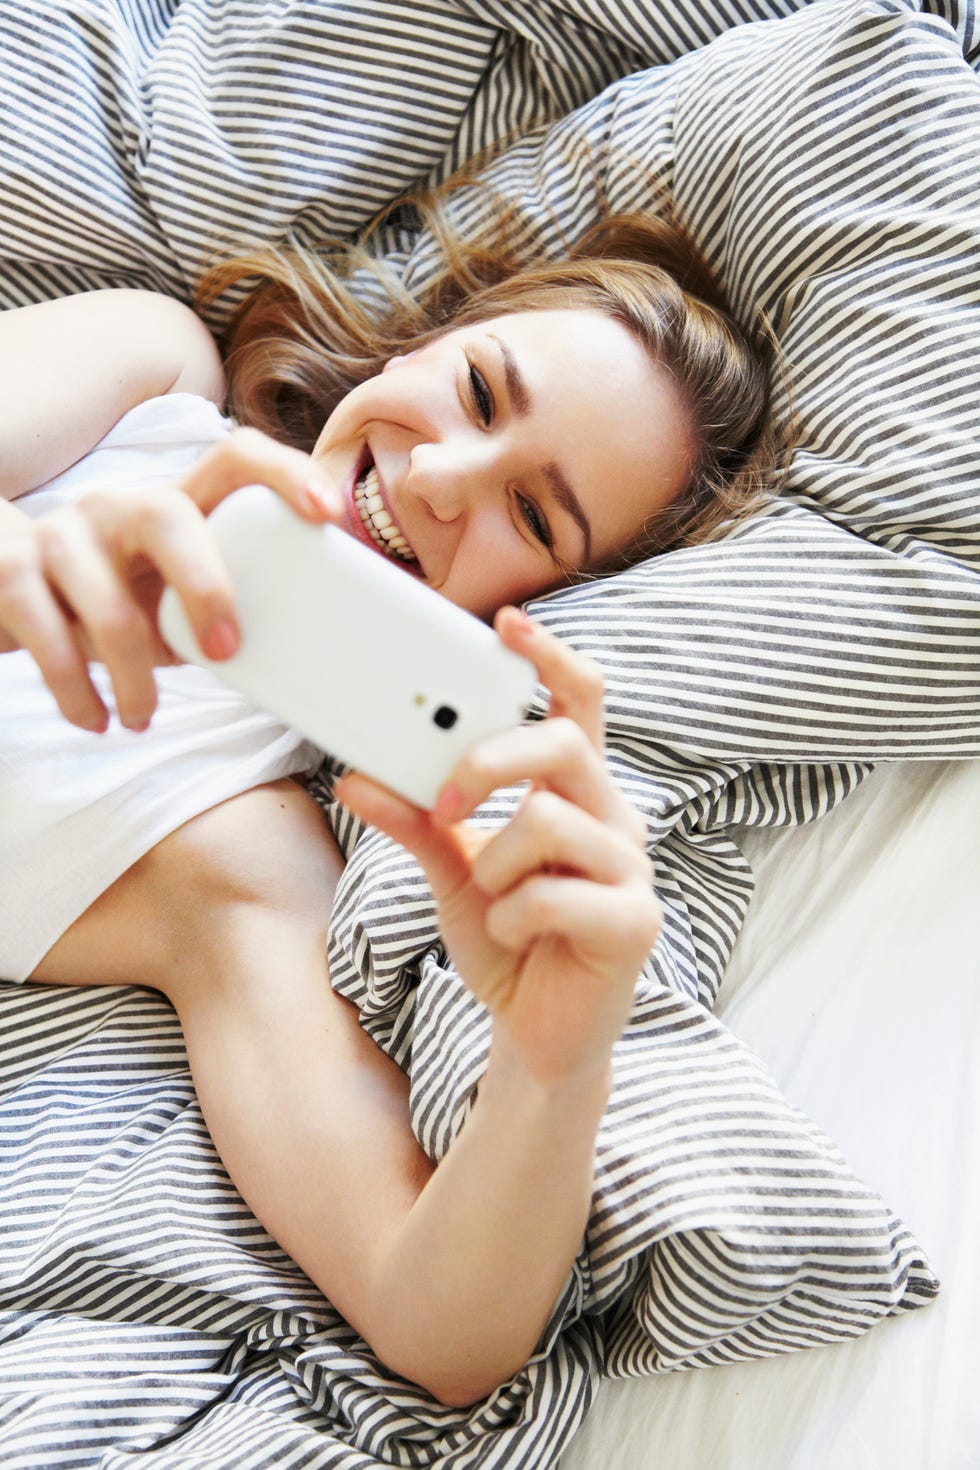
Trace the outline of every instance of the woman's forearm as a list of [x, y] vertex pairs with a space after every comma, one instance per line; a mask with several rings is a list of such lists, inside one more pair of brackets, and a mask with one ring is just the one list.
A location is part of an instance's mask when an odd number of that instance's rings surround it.
[[[437, 902], [442, 935], [462, 977], [493, 1017], [494, 1036], [489, 1065], [471, 1114], [454, 1144], [401, 1222], [379, 1238], [376, 1265], [370, 1276], [366, 1334], [383, 1357], [451, 1403], [471, 1402], [514, 1374], [534, 1349], [559, 1296], [586, 1227], [593, 1185], [595, 1141], [610, 1089], [612, 1051], [630, 1015], [637, 975], [660, 933], [662, 918], [646, 848], [646, 825], [613, 781], [603, 755], [603, 684], [599, 671], [515, 609], [504, 609], [494, 623], [503, 642], [531, 661], [552, 696], [550, 717], [479, 743], [461, 759], [431, 814], [413, 809], [362, 778], [348, 775], [334, 787], [341, 801], [412, 851], [425, 871]], [[531, 781], [510, 823], [492, 834], [462, 825], [495, 788]]]
[[259, 962], [254, 983], [236, 975], [224, 995], [215, 971], [178, 1004], [204, 1113], [226, 1167], [257, 1215], [387, 1365], [451, 1405], [481, 1399], [520, 1369], [535, 1347], [580, 1246], [592, 1192], [594, 1140], [609, 1089], [605, 1075], [548, 1090], [513, 1075], [496, 1047], [471, 1115], [445, 1158], [434, 1170], [411, 1133], [407, 1079], [358, 1026], [352, 1007], [336, 998], [313, 951], [291, 950], [281, 929], [274, 933], [239, 914], [234, 928]]
[[474, 1402], [511, 1377], [532, 1354], [581, 1243], [592, 1190], [594, 1139], [609, 1090], [606, 1075], [546, 1090], [509, 1067], [503, 1045], [495, 1046], [472, 1113], [447, 1155], [434, 1170], [411, 1133], [407, 1079], [359, 1027], [352, 1007], [331, 992], [320, 952], [289, 927], [240, 911], [222, 935], [222, 956], [248, 951], [253, 959], [247, 976], [237, 963], [223, 985], [215, 958], [176, 999], [206, 1120], [230, 1174], [263, 1223], [388, 1366], [451, 1405]]
[[163, 989], [179, 1011], [203, 1112], [227, 1169], [261, 1221], [388, 1365], [451, 1404], [477, 1400], [517, 1371], [534, 1348], [579, 1247], [591, 1195], [593, 1142], [608, 1090], [604, 1074], [549, 1088], [536, 1085], [508, 1050], [501, 1027], [471, 1116], [447, 1156], [435, 1170], [411, 1132], [408, 1079], [359, 1026], [356, 1010], [331, 990], [323, 946], [331, 893], [342, 865], [316, 806], [289, 781], [245, 793], [184, 825], [136, 864], [52, 949], [35, 978], [54, 983], [137, 981]]
[[518, 1371], [533, 1351], [578, 1253], [588, 1216], [593, 1184], [595, 1138], [609, 1094], [609, 1068], [548, 1087], [533, 1080], [510, 1053], [504, 1036], [497, 1034], [474, 1108], [459, 1136], [407, 1214], [379, 1243], [366, 1332], [379, 1354], [392, 1365], [420, 1381], [445, 1402], [462, 1405], [480, 1399]]

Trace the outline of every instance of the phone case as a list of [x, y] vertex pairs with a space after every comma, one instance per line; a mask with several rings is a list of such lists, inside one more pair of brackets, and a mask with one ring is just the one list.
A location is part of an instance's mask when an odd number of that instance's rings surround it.
[[157, 619], [163, 639], [181, 658], [207, 668], [346, 764], [364, 772], [420, 806], [430, 808], [457, 759], [477, 739], [513, 726], [522, 720], [537, 684], [533, 665], [504, 647], [492, 630], [338, 528], [304, 522], [268, 487], [249, 486], [231, 495], [208, 517], [232, 579], [241, 633], [239, 653], [219, 663], [203, 656], [175, 591], [166, 588]]

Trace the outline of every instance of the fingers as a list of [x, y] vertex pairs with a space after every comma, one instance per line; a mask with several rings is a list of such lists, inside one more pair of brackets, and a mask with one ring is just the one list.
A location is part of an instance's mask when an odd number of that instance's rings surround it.
[[182, 600], [203, 651], [212, 658], [228, 657], [238, 644], [230, 582], [203, 513], [175, 486], [141, 491], [115, 490], [92, 492], [73, 504], [32, 521], [23, 515], [6, 525], [0, 552], [0, 618], [8, 643], [30, 651], [66, 718], [88, 730], [104, 729], [109, 716], [87, 672], [87, 659], [104, 662], [111, 677], [120, 721], [130, 729], [145, 729], [157, 704], [153, 666], [173, 661], [156, 630], [156, 609], [164, 581], [171, 581]]
[[635, 882], [648, 886], [652, 883], [652, 866], [644, 850], [626, 834], [600, 821], [550, 791], [533, 791], [510, 822], [483, 844], [473, 859], [473, 879], [488, 897], [506, 893], [537, 871], [572, 873], [603, 885]]
[[178, 593], [203, 653], [216, 661], [231, 656], [239, 645], [230, 585], [216, 548], [206, 528], [206, 517], [226, 496], [249, 484], [263, 484], [276, 491], [300, 516], [321, 522], [343, 520], [340, 497], [316, 462], [299, 450], [280, 444], [254, 429], [240, 427], [206, 454], [180, 484], [180, 494], [166, 491], [155, 497], [143, 497], [144, 511], [129, 516], [119, 531], [119, 543], [124, 555], [147, 554], [162, 577]]
[[601, 976], [611, 969], [635, 977], [659, 936], [663, 915], [652, 888], [605, 886], [580, 878], [538, 874], [488, 906], [485, 921], [488, 935], [500, 947], [520, 956], [527, 953], [535, 944], [554, 938]]
[[615, 784], [606, 763], [579, 725], [564, 715], [530, 724], [481, 741], [469, 750], [457, 764], [450, 780], [440, 793], [432, 814], [438, 823], [462, 822], [496, 789], [529, 780], [534, 788], [548, 790], [625, 835], [633, 844], [645, 849], [647, 834], [645, 821]]
[[7, 631], [0, 638], [0, 653], [22, 647], [31, 653], [63, 716], [73, 724], [93, 732], [105, 731], [109, 715], [89, 675], [87, 664], [68, 619], [42, 577], [25, 578], [4, 584], [0, 607], [0, 615]]
[[179, 596], [201, 651], [211, 659], [220, 660], [236, 652], [239, 640], [233, 592], [227, 571], [203, 512], [176, 487], [162, 487], [136, 497], [114, 494], [86, 496], [80, 503], [98, 539], [119, 567], [130, 569], [148, 563], [156, 575], [155, 596], [147, 596], [146, 614], [156, 643], [155, 618], [158, 595], [164, 584], [170, 584]]
[[445, 822], [459, 821], [470, 815], [495, 789], [527, 780], [544, 785], [602, 820], [614, 821], [625, 815], [626, 805], [609, 777], [604, 762], [578, 725], [566, 718], [551, 719], [511, 730], [476, 743], [457, 763], [449, 783], [442, 790], [433, 811], [437, 820]]
[[603, 708], [604, 682], [600, 667], [547, 632], [516, 608], [502, 608], [494, 624], [504, 644], [534, 662], [539, 679], [551, 691], [550, 717], [478, 743], [464, 755], [444, 788], [433, 812], [437, 822], [458, 822], [471, 814], [496, 788], [526, 780], [554, 791], [600, 820], [617, 826], [634, 842], [645, 846], [647, 826], [613, 781], [605, 761]]
[[299, 514], [308, 519], [341, 523], [343, 513], [340, 497], [324, 472], [309, 455], [291, 447], [282, 445], [254, 429], [240, 427], [203, 457], [182, 483], [183, 492], [206, 514], [235, 490], [251, 484], [263, 484], [274, 490]]
[[171, 659], [156, 629], [156, 609], [164, 582], [171, 582], [180, 597], [203, 652], [216, 660], [232, 654], [239, 643], [230, 581], [202, 512], [175, 487], [161, 487], [135, 495], [124, 491], [97, 491], [81, 498], [76, 505], [40, 519], [37, 524], [43, 572], [48, 583], [76, 620], [86, 653], [107, 665], [121, 722], [130, 729], [145, 729], [157, 705], [153, 667]]
[[[497, 619], [502, 641], [530, 658], [551, 692], [555, 715], [477, 743], [457, 765], [432, 814], [424, 813], [360, 777], [347, 777], [337, 788], [339, 798], [413, 852], [428, 874], [437, 898], [470, 881], [502, 916], [520, 914], [521, 935], [547, 928], [543, 894], [565, 924], [584, 887], [607, 891], [601, 902], [611, 921], [620, 905], [620, 922], [628, 924], [631, 912], [638, 913], [645, 953], [659, 929], [659, 908], [653, 893], [652, 868], [646, 853], [646, 825], [613, 781], [602, 751], [602, 679], [596, 667], [511, 608]], [[460, 824], [498, 787], [529, 780], [531, 788], [511, 822], [497, 832], [476, 834]], [[574, 932], [586, 934], [575, 921]]]
[[[101, 551], [85, 518], [70, 511], [38, 528], [46, 585], [54, 589], [79, 623], [70, 631], [78, 663], [82, 660], [78, 639], [84, 637], [87, 654], [106, 665], [112, 678], [119, 720], [130, 729], [141, 729], [149, 722], [157, 700], [152, 671], [156, 642], [144, 613], [135, 603], [123, 578]], [[81, 669], [70, 664], [63, 671], [47, 672], [48, 659], [38, 658], [39, 666], [56, 695], [63, 676], [85, 698]], [[83, 683], [91, 688], [86, 668]]]
[[[488, 901], [488, 932], [493, 940], [520, 953], [532, 940], [557, 933], [570, 940], [590, 940], [590, 923], [602, 918], [602, 931], [595, 929], [590, 946], [593, 952], [636, 953], [637, 968], [659, 934], [661, 911], [653, 889], [653, 867], [644, 850], [631, 836], [608, 826], [551, 792], [533, 792], [509, 824], [495, 833], [436, 823], [430, 815], [361, 775], [349, 774], [336, 782], [336, 796], [362, 819], [385, 832], [413, 853], [424, 869], [445, 916], [445, 903], [472, 884]], [[600, 903], [595, 897], [600, 889], [605, 893]], [[590, 911], [595, 919], [582, 921]]]
[[[502, 609], [495, 624], [503, 643], [532, 660], [539, 676], [551, 691], [554, 712], [546, 720], [515, 728], [477, 743], [461, 758], [440, 794], [431, 817], [436, 826], [447, 828], [465, 820], [495, 789], [525, 781], [553, 792], [599, 821], [619, 830], [634, 847], [646, 848], [646, 824], [613, 782], [603, 754], [603, 679], [598, 666], [563, 644], [515, 608]], [[384, 807], [377, 817], [360, 813], [417, 853], [420, 834], [415, 825], [406, 828], [404, 837], [392, 830], [391, 807]], [[425, 841], [432, 841], [427, 824]]]
[[31, 521], [7, 507], [0, 544], [0, 652], [24, 647], [34, 656], [65, 717], [86, 729], [104, 729], [109, 716], [88, 674], [87, 659], [95, 658], [108, 666], [121, 722], [133, 730], [145, 728], [157, 704], [153, 667], [173, 660], [157, 632], [156, 611], [164, 583], [172, 585], [182, 603], [201, 651], [218, 662], [238, 650], [239, 636], [230, 581], [207, 523], [207, 513], [232, 491], [252, 482], [270, 485], [303, 517], [320, 521], [342, 519], [339, 499], [319, 467], [304, 453], [278, 444], [255, 430], [238, 430], [201, 460], [182, 486], [92, 492], [71, 506]]
[[[427, 874], [438, 904], [440, 930], [459, 971], [475, 996], [486, 1005], [517, 1055], [535, 1076], [570, 1076], [599, 1059], [603, 1065], [628, 1016], [637, 975], [660, 934], [663, 918], [645, 845], [645, 824], [616, 786], [606, 766], [601, 741], [602, 684], [586, 661], [556, 647], [553, 639], [506, 616], [500, 622], [501, 635], [517, 652], [534, 653], [535, 668], [551, 690], [557, 715], [482, 742], [462, 759], [432, 814], [421, 811], [362, 777], [350, 775], [337, 783], [338, 798], [415, 854]], [[497, 831], [476, 831], [462, 822], [495, 786], [528, 779], [532, 786], [512, 819]]]
[[69, 615], [45, 577], [35, 525], [21, 512], [0, 502], [0, 653], [22, 648], [32, 654], [66, 718], [85, 729], [104, 730], [109, 715], [89, 677], [86, 662]]
[[653, 888], [653, 867], [646, 854], [630, 835], [596, 819], [552, 792], [536, 791], [531, 794], [512, 821], [483, 845], [473, 858], [473, 880], [489, 901], [486, 916], [487, 933], [494, 942], [518, 955], [540, 940], [556, 936], [567, 949], [589, 958], [597, 971], [606, 960], [634, 974], [659, 935], [662, 914]]
[[533, 662], [539, 679], [551, 693], [550, 713], [546, 721], [516, 729], [478, 743], [458, 763], [435, 809], [438, 820], [457, 821], [470, 814], [495, 788], [526, 779], [547, 785], [605, 820], [623, 812], [624, 806], [607, 774], [604, 760], [603, 679], [598, 666], [552, 636], [518, 609], [507, 607], [498, 612], [494, 627], [505, 645]]
[[598, 665], [555, 637], [517, 608], [505, 607], [498, 612], [494, 627], [504, 644], [533, 662], [540, 681], [551, 693], [550, 714], [567, 718], [579, 726], [591, 744], [600, 752], [604, 749], [604, 720], [603, 716], [604, 678]]

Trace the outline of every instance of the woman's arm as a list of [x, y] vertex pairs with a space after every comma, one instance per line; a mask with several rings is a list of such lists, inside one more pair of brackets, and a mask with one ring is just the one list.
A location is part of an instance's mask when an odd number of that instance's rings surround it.
[[[608, 1094], [611, 1049], [630, 1011], [634, 981], [661, 923], [640, 821], [611, 781], [601, 755], [601, 687], [585, 662], [512, 611], [499, 623], [506, 642], [533, 658], [559, 717], [483, 743], [460, 767], [437, 815], [423, 813], [358, 777], [339, 786], [357, 808], [414, 849], [425, 864], [439, 900], [441, 926], [461, 973], [494, 1016], [491, 1055], [471, 1115], [445, 1158], [434, 1168], [411, 1134], [408, 1079], [359, 1027], [356, 1010], [331, 989], [326, 962], [326, 927], [340, 860], [313, 800], [290, 780], [250, 791], [186, 823], [126, 873], [55, 945], [33, 978], [61, 983], [143, 982], [164, 990], [180, 1014], [199, 1098], [218, 1152], [257, 1216], [389, 1366], [453, 1405], [479, 1400], [518, 1371], [534, 1349], [581, 1244], [593, 1190], [594, 1143]], [[477, 833], [459, 822], [494, 786], [524, 777], [533, 785], [517, 816], [496, 834]]]
[[207, 329], [189, 308], [171, 297], [149, 291], [121, 289], [89, 292], [0, 313], [0, 498], [12, 499], [57, 474], [88, 452], [129, 409], [150, 398], [176, 391], [188, 391], [221, 403], [224, 393], [224, 375], [219, 353]]
[[[341, 1257], [330, 1263], [339, 1285], [337, 1301], [385, 1360], [453, 1404], [478, 1400], [517, 1371], [534, 1349], [581, 1244], [592, 1195], [595, 1140], [610, 1088], [612, 1048], [629, 1016], [636, 979], [662, 924], [641, 819], [613, 783], [603, 756], [602, 682], [596, 669], [512, 608], [496, 624], [507, 645], [533, 660], [552, 697], [550, 719], [484, 742], [461, 762], [431, 817], [357, 776], [336, 783], [340, 798], [413, 851], [422, 862], [438, 902], [440, 929], [463, 979], [493, 1015], [491, 1056], [472, 1113], [452, 1147], [404, 1216], [377, 1220], [357, 1301], [346, 1301]], [[496, 787], [529, 778], [530, 789], [513, 820], [497, 834], [479, 834], [458, 824]]]
[[[522, 1368], [541, 1337], [581, 1245], [593, 1193], [595, 1139], [609, 1095], [612, 1047], [629, 1015], [637, 975], [659, 932], [661, 918], [640, 820], [611, 780], [602, 755], [602, 691], [593, 667], [511, 609], [497, 624], [506, 643], [533, 659], [552, 696], [553, 718], [483, 743], [459, 766], [436, 814], [423, 813], [359, 776], [337, 782], [338, 796], [415, 852], [425, 866], [439, 904], [440, 927], [461, 974], [494, 1017], [491, 1053], [472, 1112], [445, 1157], [434, 1168], [411, 1135], [408, 1080], [358, 1027], [356, 1011], [331, 990], [324, 964], [329, 878], [316, 867], [315, 819], [307, 837], [287, 825], [280, 797], [260, 816], [261, 792], [228, 803], [169, 838], [144, 866], [152, 900], [178, 923], [172, 938], [153, 938], [157, 978], [179, 1012], [205, 1117], [225, 1166], [258, 1217], [388, 1366], [454, 1406], [480, 1400]], [[533, 787], [515, 818], [497, 833], [478, 833], [460, 821], [496, 786], [529, 777]]]

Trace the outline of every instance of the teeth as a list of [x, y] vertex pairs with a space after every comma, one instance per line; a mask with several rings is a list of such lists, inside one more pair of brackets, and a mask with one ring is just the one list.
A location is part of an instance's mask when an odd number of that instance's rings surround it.
[[405, 538], [401, 535], [384, 506], [382, 498], [378, 492], [379, 482], [376, 468], [372, 465], [359, 476], [354, 488], [354, 499], [363, 524], [372, 538], [379, 547], [405, 561], [414, 561], [415, 557]]

